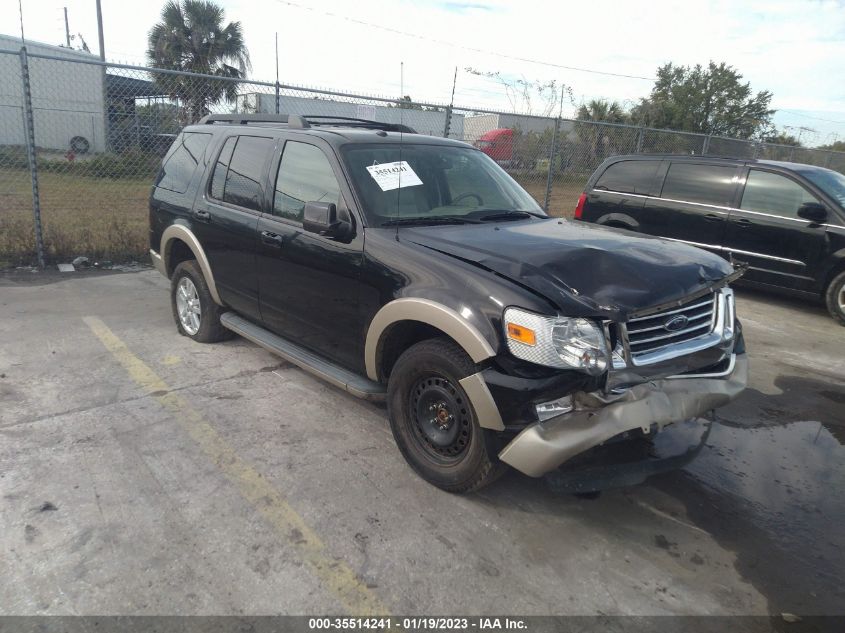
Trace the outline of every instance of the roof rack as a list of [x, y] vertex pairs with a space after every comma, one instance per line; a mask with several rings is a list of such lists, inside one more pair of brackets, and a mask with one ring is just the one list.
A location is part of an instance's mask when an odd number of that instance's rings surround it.
[[304, 129], [311, 127], [308, 122], [302, 116], [294, 114], [289, 115], [283, 114], [243, 114], [234, 113], [230, 114], [210, 114], [203, 117], [197, 124], [227, 123], [236, 124], [261, 123], [279, 123], [286, 124], [289, 128]]
[[341, 125], [345, 127], [353, 127], [417, 134], [416, 130], [408, 126], [401, 124], [394, 124], [365, 119], [339, 116], [323, 115], [305, 115], [304, 118], [312, 125]]
[[416, 130], [405, 125], [380, 122], [366, 119], [327, 115], [267, 114], [233, 114], [210, 114], [203, 117], [197, 124], [205, 124], [224, 123], [245, 125], [251, 123], [272, 123], [283, 124], [292, 129], [306, 129], [316, 126], [337, 126], [398, 132], [417, 134]]

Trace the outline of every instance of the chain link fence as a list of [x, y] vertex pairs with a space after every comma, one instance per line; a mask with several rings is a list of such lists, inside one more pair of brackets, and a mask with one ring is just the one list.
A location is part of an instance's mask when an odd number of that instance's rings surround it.
[[148, 195], [163, 156], [180, 130], [208, 113], [290, 113], [329, 118], [347, 117], [406, 124], [422, 134], [445, 136], [474, 144], [498, 162], [552, 215], [569, 216], [589, 176], [604, 159], [619, 154], [651, 152], [713, 155], [784, 160], [814, 164], [845, 172], [845, 153], [800, 148], [632, 126], [531, 116], [510, 112], [342, 92], [270, 82], [249, 81], [100, 62], [93, 56], [70, 50], [40, 52], [34, 44], [27, 50], [0, 50], [0, 220], [0, 267], [64, 262], [83, 255], [92, 263], [145, 260], [148, 247]]

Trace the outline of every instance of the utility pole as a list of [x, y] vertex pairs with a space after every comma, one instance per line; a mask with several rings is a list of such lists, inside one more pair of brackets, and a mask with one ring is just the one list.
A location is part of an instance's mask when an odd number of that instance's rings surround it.
[[[109, 145], [108, 139], [109, 123], [109, 109], [107, 89], [107, 69], [105, 63], [101, 67], [102, 98], [103, 110], [103, 140], [104, 146], [107, 150]], [[98, 29], [99, 54], [101, 62], [106, 62], [104, 43], [104, 37], [101, 0], [96, 0], [96, 10]]]
[[67, 7], [63, 8], [64, 13], [64, 17], [66, 36], [66, 44], [67, 48], [71, 48], [71, 44], [69, 28], [68, 15]]
[[22, 4], [22, 0], [19, 0], [19, 16], [20, 20], [21, 42], [22, 46], [25, 46], [24, 26], [23, 19]]

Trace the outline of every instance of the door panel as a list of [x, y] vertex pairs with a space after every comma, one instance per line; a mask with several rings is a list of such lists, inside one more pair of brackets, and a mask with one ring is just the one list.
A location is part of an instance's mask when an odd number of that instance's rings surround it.
[[262, 320], [268, 328], [353, 370], [364, 373], [363, 342], [360, 336], [362, 326], [358, 308], [360, 276], [363, 257], [363, 239], [359, 224], [355, 235], [345, 243], [303, 231], [301, 223], [304, 202], [335, 202], [338, 206], [338, 214], [356, 222], [344, 200], [351, 198], [330, 149], [298, 141], [286, 141], [277, 171], [273, 176], [272, 212], [261, 217], [258, 226], [259, 241], [258, 278]]
[[799, 218], [796, 211], [805, 202], [818, 202], [817, 198], [795, 180], [781, 173], [754, 168], [748, 171], [739, 208], [731, 211], [724, 247], [735, 260], [748, 263], [750, 267], [746, 279], [799, 290], [814, 290], [814, 280], [811, 273], [816, 267], [825, 240], [825, 227]]
[[729, 208], [735, 194], [740, 167], [731, 165], [684, 162], [671, 162], [659, 197], [648, 197], [641, 213], [641, 230], [646, 233], [683, 241], [719, 253], [727, 223]]
[[587, 221], [613, 225], [625, 225], [636, 230], [646, 196], [652, 193], [662, 164], [662, 160], [624, 160], [610, 164], [588, 193], [582, 218]]
[[225, 141], [214, 166], [208, 190], [199, 196], [194, 209], [192, 223], [209, 260], [221, 299], [225, 304], [243, 315], [256, 320], [260, 318], [258, 302], [258, 282], [256, 269], [257, 225], [265, 194], [262, 186], [275, 142], [271, 137], [231, 136]]

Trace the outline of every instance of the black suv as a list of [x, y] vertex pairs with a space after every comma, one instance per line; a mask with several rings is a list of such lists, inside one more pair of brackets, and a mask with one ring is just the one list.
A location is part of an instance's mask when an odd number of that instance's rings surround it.
[[845, 326], [845, 176], [831, 170], [804, 164], [770, 161], [663, 155], [615, 156], [605, 161], [590, 178], [576, 208], [575, 217], [584, 221], [636, 231], [694, 245], [717, 253], [728, 259], [748, 263], [749, 269], [742, 281], [824, 298], [832, 316]]
[[418, 135], [406, 127], [366, 121], [278, 115], [212, 115], [182, 131], [165, 158], [150, 197], [151, 256], [157, 268], [171, 280], [172, 308], [179, 332], [199, 342], [215, 342], [235, 332], [355, 395], [370, 399], [386, 399], [394, 439], [410, 465], [426, 480], [448, 491], [470, 491], [492, 481], [509, 464], [530, 476], [541, 476], [597, 445], [621, 438], [646, 437], [668, 424], [694, 418], [733, 399], [746, 385], [747, 363], [730, 283], [741, 272], [723, 259], [690, 246], [547, 217], [533, 199], [485, 153], [458, 141]]

